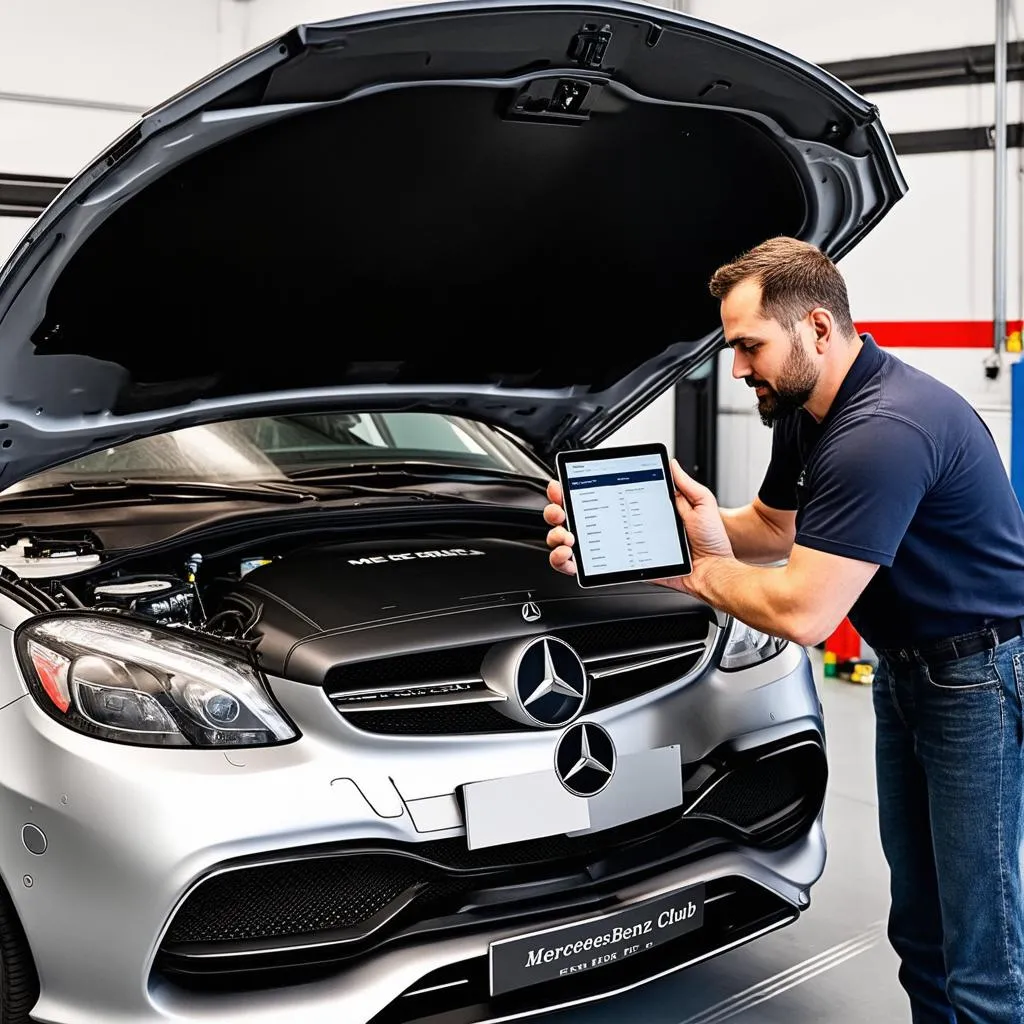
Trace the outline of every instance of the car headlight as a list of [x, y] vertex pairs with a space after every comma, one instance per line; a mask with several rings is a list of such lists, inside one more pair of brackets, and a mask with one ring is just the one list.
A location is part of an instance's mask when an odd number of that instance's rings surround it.
[[88, 616], [69, 615], [33, 621], [18, 633], [17, 644], [21, 665], [33, 697], [47, 713], [70, 728], [98, 738], [125, 743], [158, 746], [199, 747], [253, 746], [280, 743], [296, 738], [297, 731], [270, 699], [256, 670], [244, 660], [173, 633], [133, 623]]
[[785, 648], [789, 641], [757, 630], [733, 618], [719, 667], [727, 672], [749, 667], [768, 660]]

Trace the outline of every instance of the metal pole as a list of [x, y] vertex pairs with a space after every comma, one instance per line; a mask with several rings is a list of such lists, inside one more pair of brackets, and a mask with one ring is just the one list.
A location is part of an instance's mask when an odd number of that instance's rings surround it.
[[1007, 39], [1009, 8], [1009, 0], [996, 0], [995, 50], [994, 59], [995, 102], [994, 179], [994, 324], [993, 347], [997, 353], [1001, 351], [1006, 338], [1007, 221], [1006, 209], [1007, 191], [1007, 114], [1006, 110], [1007, 88]]
[[99, 101], [62, 96], [2, 91], [0, 95], [0, 101], [41, 104], [48, 105], [91, 109], [95, 110], [141, 114], [152, 108], [124, 103]]

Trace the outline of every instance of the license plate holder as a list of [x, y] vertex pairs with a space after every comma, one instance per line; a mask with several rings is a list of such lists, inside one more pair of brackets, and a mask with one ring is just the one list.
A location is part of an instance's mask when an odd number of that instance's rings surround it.
[[464, 784], [461, 788], [468, 847], [474, 849], [561, 834], [575, 835], [596, 829], [607, 829], [681, 805], [683, 797], [678, 744], [636, 752], [620, 757], [613, 777], [605, 789], [593, 797], [583, 798], [572, 795], [561, 784], [552, 770], [503, 777]]
[[490, 994], [496, 996], [537, 984], [602, 969], [654, 948], [702, 926], [705, 896], [705, 885], [701, 883], [673, 891], [607, 914], [489, 943]]

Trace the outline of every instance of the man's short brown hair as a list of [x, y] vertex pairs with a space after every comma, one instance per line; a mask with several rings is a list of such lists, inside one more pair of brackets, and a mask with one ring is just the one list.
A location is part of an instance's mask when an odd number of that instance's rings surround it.
[[780, 236], [766, 241], [715, 271], [709, 286], [712, 295], [721, 301], [739, 282], [753, 278], [757, 280], [762, 290], [761, 310], [764, 317], [773, 319], [789, 328], [817, 307], [824, 307], [832, 313], [840, 333], [847, 336], [855, 334], [845, 281], [833, 262], [815, 246], [794, 238]]

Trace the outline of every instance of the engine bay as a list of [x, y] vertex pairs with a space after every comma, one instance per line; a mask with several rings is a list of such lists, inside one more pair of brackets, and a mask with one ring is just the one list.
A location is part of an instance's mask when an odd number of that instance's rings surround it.
[[572, 580], [550, 571], [542, 538], [523, 524], [513, 527], [508, 523], [485, 530], [422, 529], [382, 530], [375, 535], [327, 530], [312, 535], [300, 532], [258, 536], [249, 531], [186, 548], [183, 543], [110, 558], [91, 547], [89, 540], [24, 536], [0, 550], [0, 591], [35, 614], [82, 611], [121, 618], [256, 652], [262, 668], [283, 673], [292, 647], [304, 640], [370, 624], [415, 620], [498, 600], [538, 600], [549, 594], [576, 595]]
[[[36, 613], [81, 609], [124, 617], [153, 625], [199, 633], [216, 640], [243, 643], [256, 621], [256, 615], [245, 617], [239, 609], [220, 608], [222, 599], [215, 596], [214, 591], [224, 592], [255, 568], [271, 560], [258, 556], [234, 558], [230, 563], [212, 566], [209, 574], [203, 572], [205, 558], [201, 552], [191, 553], [175, 571], [161, 566], [162, 571], [112, 569], [105, 571], [99, 554], [86, 554], [72, 545], [58, 544], [49, 552], [28, 541], [0, 551], [0, 591]], [[205, 577], [217, 573], [216, 585]]]

